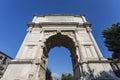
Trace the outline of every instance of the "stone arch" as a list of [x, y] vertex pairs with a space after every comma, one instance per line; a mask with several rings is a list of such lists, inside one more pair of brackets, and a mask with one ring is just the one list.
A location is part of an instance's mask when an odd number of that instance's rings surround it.
[[[112, 71], [113, 71], [109, 63], [110, 62], [105, 59], [104, 59], [101, 53], [91, 32], [90, 23], [87, 22], [84, 15], [77, 16], [75, 15], [49, 15], [41, 16], [35, 15], [32, 22], [33, 23], [29, 23], [28, 26], [27, 34], [17, 54], [16, 58], [9, 63], [8, 67], [5, 72], [2, 79], [0, 80], [45, 80], [45, 76], [48, 53], [50, 50], [52, 48], [56, 46], [63, 46], [69, 49], [71, 53], [73, 68], [74, 76], [75, 80], [82, 80], [101, 79], [112, 79], [119, 80]], [[111, 74], [104, 74], [104, 72], [109, 73]], [[35, 46], [35, 48], [31, 48], [31, 46]], [[101, 78], [98, 76], [100, 75], [102, 76]], [[107, 77], [103, 77], [102, 75], [104, 75]], [[28, 48], [29, 46], [30, 48], [30, 49]], [[93, 77], [90, 76], [93, 75]], [[27, 52], [29, 51], [30, 53]], [[20, 73], [15, 73], [18, 72]]]
[[[57, 46], [59, 47], [62, 46], [66, 48], [70, 51], [71, 55], [70, 56], [72, 61], [72, 65], [74, 69], [74, 65], [78, 62], [78, 55], [76, 53], [76, 48], [75, 43], [72, 38], [71, 38], [67, 35], [65, 35], [61, 33], [58, 33], [53, 35], [48, 37], [45, 42], [45, 47], [43, 49], [43, 53], [46, 58], [48, 58], [48, 54], [51, 48], [53, 48]], [[73, 72], [74, 72], [74, 71], [73, 70]]]
[[[55, 34], [51, 36], [49, 36], [46, 40], [44, 44], [45, 44], [45, 47], [43, 49], [43, 57], [47, 58], [46, 59], [45, 61], [47, 61], [48, 56], [49, 58], [48, 54], [51, 48], [53, 48], [57, 46], [59, 47], [62, 46], [66, 48], [70, 51], [71, 55], [71, 57], [70, 55], [73, 69], [74, 76], [76, 72], [76, 70], [75, 72], [76, 66], [78, 63], [78, 54], [76, 52], [76, 48], [75, 43], [72, 38], [71, 38], [67, 35], [65, 35], [61, 33], [56, 33], [58, 34]], [[47, 62], [44, 64], [47, 65]], [[46, 66], [45, 67], [46, 69]]]
[[61, 34], [62, 33], [58, 33], [56, 34], [51, 36], [47, 39], [46, 40], [44, 50], [44, 55], [48, 57], [48, 54], [51, 48], [58, 46], [60, 46], [58, 47], [62, 46], [69, 49], [71, 54], [71, 58], [72, 57], [76, 56], [76, 51], [75, 42], [72, 40], [73, 39], [69, 37], [69, 36]]

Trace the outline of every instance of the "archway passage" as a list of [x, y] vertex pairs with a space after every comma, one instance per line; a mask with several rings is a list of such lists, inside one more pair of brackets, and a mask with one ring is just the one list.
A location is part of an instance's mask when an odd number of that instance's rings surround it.
[[47, 57], [48, 55], [48, 54], [51, 48], [55, 47], [56, 46], [60, 46], [58, 47], [63, 46], [69, 49], [71, 54], [71, 57], [74, 57], [76, 54], [76, 49], [75, 44], [71, 38], [66, 35], [62, 35], [61, 33], [58, 33], [50, 37], [46, 40], [45, 45], [46, 45], [44, 49], [44, 53]]
[[48, 61], [47, 68], [51, 70], [49, 71], [53, 72], [51, 73], [52, 77], [54, 77], [58, 79], [61, 79], [63, 73], [64, 74], [69, 74], [67, 73], [72, 74], [73, 74], [73, 70], [72, 63], [70, 55], [70, 51], [66, 48], [62, 46], [60, 47], [55, 47], [51, 49], [50, 50], [48, 55], [49, 57], [48, 56]]
[[66, 35], [60, 34], [62, 33], [58, 33], [54, 35], [49, 37], [46, 41], [45, 43], [44, 52], [43, 52], [47, 59], [49, 57], [48, 54], [51, 49], [57, 46], [58, 47], [63, 47], [67, 48], [70, 52], [71, 54], [70, 55], [73, 69], [73, 73], [75, 73], [74, 68], [74, 67], [78, 61], [77, 62], [78, 56], [76, 53], [76, 50], [75, 43], [72, 38], [71, 38]]

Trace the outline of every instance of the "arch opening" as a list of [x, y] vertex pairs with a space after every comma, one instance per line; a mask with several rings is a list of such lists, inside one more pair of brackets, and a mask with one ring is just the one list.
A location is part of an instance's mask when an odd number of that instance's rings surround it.
[[70, 54], [71, 54], [69, 50], [66, 48], [62, 46], [60, 47], [55, 47], [51, 49], [50, 50], [48, 56], [49, 54], [48, 61], [47, 68], [50, 69], [51, 73], [52, 71], [52, 77], [54, 77], [58, 79], [60, 79], [63, 73], [64, 74], [68, 74], [68, 73], [73, 75], [73, 68], [71, 59]]
[[48, 59], [49, 56], [48, 56], [51, 49], [55, 47], [64, 47], [68, 49], [70, 53], [71, 60], [72, 64], [72, 68], [74, 68], [72, 70], [75, 77], [75, 74], [76, 70], [75, 72], [76, 64], [78, 64], [78, 54], [76, 54], [76, 48], [75, 43], [72, 38], [71, 39], [68, 35], [64, 35], [60, 33], [57, 33], [57, 34], [50, 36], [47, 40], [46, 38], [45, 47], [43, 49], [43, 54], [45, 57], [47, 62], [45, 62], [46, 67], [47, 67]]
[[71, 56], [72, 58], [76, 56], [76, 50], [75, 43], [71, 38], [66, 35], [62, 35], [61, 33], [58, 33], [54, 35], [49, 37], [46, 41], [45, 44], [44, 50], [44, 54], [47, 58], [48, 56], [48, 54], [51, 48], [53, 48], [57, 46], [60, 47], [62, 46], [70, 50]]

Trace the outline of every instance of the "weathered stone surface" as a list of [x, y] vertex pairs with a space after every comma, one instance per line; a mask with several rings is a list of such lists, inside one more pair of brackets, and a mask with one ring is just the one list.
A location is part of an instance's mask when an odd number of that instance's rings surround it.
[[107, 60], [103, 58], [102, 54], [97, 45], [91, 32], [91, 27], [90, 29], [91, 24], [88, 23], [83, 15], [79, 16], [69, 15], [52, 15], [40, 16], [36, 15], [38, 16], [34, 16], [32, 23], [29, 23], [28, 26], [28, 32], [14, 61], [11, 62], [8, 67], [2, 79], [3, 80], [45, 80], [45, 74], [48, 57], [49, 50], [54, 47], [57, 46], [63, 46], [69, 49], [71, 53], [71, 58], [73, 66], [73, 69], [75, 80], [82, 80], [101, 79], [111, 79], [118, 80], [118, 79], [113, 72], [113, 71]]

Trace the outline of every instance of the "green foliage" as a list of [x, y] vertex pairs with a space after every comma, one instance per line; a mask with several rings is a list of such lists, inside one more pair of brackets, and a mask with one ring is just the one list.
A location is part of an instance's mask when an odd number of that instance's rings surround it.
[[74, 80], [74, 79], [73, 75], [69, 73], [70, 74], [62, 74], [61, 80]]
[[50, 69], [47, 68], [46, 75], [46, 80], [52, 80], [51, 72]]
[[109, 28], [106, 29], [102, 32], [103, 36], [105, 39], [104, 44], [105, 42], [105, 44], [108, 48], [108, 50], [113, 52], [113, 53], [112, 57], [115, 58], [120, 58], [120, 23], [115, 23], [117, 24], [114, 24]]
[[120, 70], [115, 70], [117, 71], [113, 71], [115, 72], [116, 76], [120, 77]]

